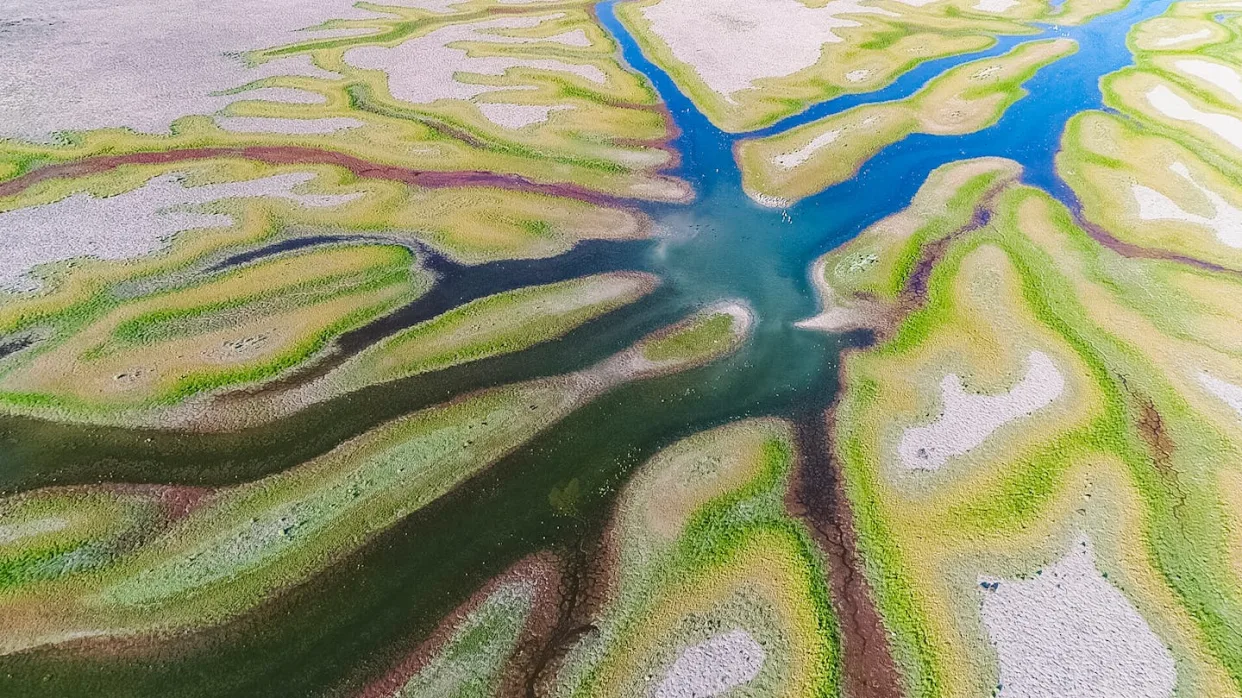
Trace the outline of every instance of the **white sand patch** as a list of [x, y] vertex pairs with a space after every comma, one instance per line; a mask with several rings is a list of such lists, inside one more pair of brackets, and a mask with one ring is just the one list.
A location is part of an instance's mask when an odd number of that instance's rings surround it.
[[1204, 28], [1198, 31], [1171, 37], [1165, 37], [1158, 40], [1154, 43], [1158, 47], [1167, 47], [1176, 45], [1187, 42], [1211, 37], [1212, 31], [1208, 28]]
[[775, 163], [782, 168], [791, 169], [800, 165], [810, 158], [813, 154], [822, 148], [836, 141], [839, 136], [843, 133], [843, 129], [833, 129], [817, 136], [800, 149], [780, 155], [775, 158]]
[[268, 87], [250, 90], [232, 95], [238, 101], [263, 101], [296, 104], [323, 104], [327, 102], [327, 96], [316, 92], [294, 88], [276, 87]]
[[535, 124], [546, 122], [552, 112], [571, 108], [563, 105], [554, 107], [538, 105], [524, 105], [500, 103], [480, 102], [475, 104], [484, 117], [496, 124], [509, 129], [518, 129]]
[[227, 117], [217, 116], [214, 121], [223, 129], [231, 132], [248, 133], [273, 133], [297, 135], [310, 134], [324, 134], [364, 126], [366, 122], [348, 117], [335, 117], [312, 119], [301, 119], [266, 117]]
[[1079, 540], [1067, 556], [1032, 579], [1015, 581], [980, 578], [980, 584], [986, 588], [981, 617], [999, 656], [999, 698], [1165, 698], [1172, 695], [1176, 679], [1174, 657], [1124, 595], [1097, 571], [1092, 547], [1086, 538]]
[[947, 374], [940, 383], [943, 404], [941, 416], [929, 425], [906, 428], [898, 446], [899, 459], [903, 467], [914, 470], [938, 470], [950, 457], [962, 455], [983, 443], [993, 432], [1016, 419], [1029, 415], [1053, 402], [1064, 390], [1065, 380], [1051, 358], [1043, 352], [1031, 351], [1027, 359], [1027, 371], [1023, 378], [1006, 393], [995, 395], [968, 393], [957, 374]]
[[718, 696], [733, 688], [750, 682], [758, 675], [766, 658], [764, 648], [743, 629], [735, 629], [696, 645], [684, 649], [661, 682], [651, 694], [655, 698], [706, 698]]
[[789, 208], [793, 202], [789, 199], [758, 193], [747, 191], [748, 196], [758, 204], [766, 208], [779, 209]]
[[584, 29], [576, 29], [545, 38], [544, 41], [548, 41], [576, 47], [587, 48], [591, 47], [593, 43], [586, 33]]
[[1242, 75], [1228, 66], [1219, 63], [1198, 59], [1184, 59], [1174, 62], [1177, 69], [1186, 74], [1200, 79], [1222, 90], [1238, 101], [1242, 103]]
[[993, 13], [1002, 13], [1020, 4], [1019, 0], [979, 0], [973, 7], [973, 9]]
[[212, 114], [235, 98], [219, 93], [270, 75], [287, 65], [309, 65], [308, 57], [250, 67], [241, 57], [245, 52], [296, 42], [306, 37], [297, 31], [333, 19], [373, 18], [378, 15], [353, 7], [354, 0], [218, 0], [209, 3], [198, 0], [67, 0], [51, 3], [40, 0], [8, 0], [4, 4], [5, 30], [0, 50], [0, 136], [44, 140], [59, 131], [125, 126], [144, 132], [165, 132], [174, 119], [189, 114]]
[[1229, 115], [1199, 110], [1184, 98], [1174, 92], [1165, 85], [1159, 85], [1149, 90], [1146, 95], [1149, 103], [1161, 113], [1175, 120], [1192, 122], [1208, 129], [1234, 147], [1242, 151], [1242, 120]]
[[[562, 15], [557, 14], [535, 17], [515, 16], [498, 18], [471, 24], [445, 26], [417, 39], [411, 40], [394, 47], [359, 47], [345, 52], [346, 61], [360, 68], [384, 71], [388, 76], [389, 90], [395, 98], [415, 104], [430, 103], [440, 99], [470, 100], [485, 93], [512, 88], [466, 82], [470, 73], [487, 76], [501, 76], [511, 67], [525, 67], [571, 74], [602, 84], [607, 82], [607, 75], [595, 65], [569, 63], [556, 60], [493, 56], [468, 56], [465, 48], [452, 45], [464, 41], [500, 44], [530, 43], [544, 40], [504, 36], [490, 32], [507, 29], [530, 28]], [[538, 120], [533, 110], [514, 110], [502, 116], [505, 126], [525, 120], [525, 126], [547, 118], [546, 111]], [[497, 107], [488, 107], [493, 114]]]
[[190, 229], [233, 225], [234, 221], [229, 214], [197, 212], [190, 207], [224, 199], [244, 197], [275, 197], [289, 200], [304, 206], [329, 207], [340, 205], [357, 198], [360, 194], [330, 195], [294, 194], [293, 189], [313, 179], [313, 173], [289, 173], [249, 181], [185, 187], [179, 174], [168, 174], [154, 178], [136, 190], [104, 198], [78, 193], [53, 203], [0, 213], [0, 231], [6, 251], [0, 258], [0, 287], [23, 291], [39, 288], [38, 280], [23, 277], [37, 265], [80, 257], [118, 260], [149, 254], [162, 246], [173, 235]]
[[60, 517], [46, 517], [12, 524], [0, 524], [0, 545], [8, 544], [21, 539], [61, 531], [69, 526], [69, 521]]
[[858, 22], [843, 17], [850, 14], [898, 15], [883, 9], [861, 5], [857, 0], [831, 0], [820, 7], [812, 8], [796, 0], [664, 0], [641, 10], [653, 32], [663, 40], [676, 59], [692, 67], [709, 87], [730, 102], [735, 93], [750, 88], [756, 80], [787, 76], [810, 67], [819, 61], [824, 44], [842, 41], [834, 29], [861, 26]]
[[1236, 411], [1242, 418], [1242, 387], [1233, 384], [1217, 378], [1207, 373], [1201, 371], [1198, 375], [1199, 383], [1215, 396], [1223, 401]]
[[867, 69], [856, 69], [848, 72], [845, 75], [846, 80], [850, 82], [860, 82], [867, 79], [871, 75], [871, 71]]
[[1160, 192], [1139, 184], [1132, 184], [1132, 193], [1138, 206], [1138, 217], [1143, 220], [1174, 220], [1207, 226], [1212, 229], [1223, 244], [1236, 248], [1242, 248], [1242, 210], [1230, 203], [1217, 193], [1199, 183], [1184, 164], [1176, 162], [1169, 167], [1170, 171], [1192, 184], [1209, 202], [1214, 212], [1211, 217], [1203, 216], [1186, 211], [1177, 203]]

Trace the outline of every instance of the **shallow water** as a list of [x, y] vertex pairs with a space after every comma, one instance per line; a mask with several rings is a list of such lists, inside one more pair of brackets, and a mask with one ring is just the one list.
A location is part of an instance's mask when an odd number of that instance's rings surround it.
[[[0, 659], [0, 695], [253, 696], [347, 694], [389, 665], [485, 580], [531, 552], [549, 548], [572, 551], [593, 537], [626, 473], [661, 447], [691, 433], [739, 418], [769, 414], [812, 419], [835, 397], [838, 352], [859, 339], [798, 330], [791, 324], [817, 311], [807, 271], [814, 259], [880, 218], [903, 208], [930, 171], [946, 162], [977, 156], [1004, 156], [1024, 164], [1026, 181], [1072, 202], [1052, 163], [1066, 118], [1101, 104], [1097, 78], [1132, 61], [1124, 39], [1130, 25], [1164, 11], [1169, 0], [1139, 3], [1075, 29], [1045, 28], [1037, 35], [1004, 38], [988, 51], [926, 63], [879, 92], [831, 99], [757, 134], [775, 132], [864, 103], [903, 98], [944, 69], [1036, 39], [1062, 35], [1079, 41], [1079, 52], [1042, 70], [1026, 86], [1031, 94], [1011, 107], [999, 123], [979, 133], [952, 137], [913, 136], [880, 152], [855, 177], [783, 212], [759, 207], [743, 194], [731, 147], [739, 137], [715, 129], [624, 32], [608, 0], [598, 7], [599, 18], [618, 40], [629, 63], [652, 80], [680, 129], [681, 164], [674, 173], [692, 182], [699, 196], [692, 204], [645, 207], [671, 234], [655, 241], [584, 244], [558, 259], [490, 264], [485, 273], [446, 266], [434, 306], [448, 307], [498, 290], [615, 269], [649, 270], [665, 279], [662, 288], [641, 302], [584, 326], [556, 344], [361, 391], [240, 435], [195, 435], [58, 425], [29, 419], [0, 418], [0, 489], [14, 491], [44, 484], [107, 481], [221, 484], [250, 480], [304, 461], [379, 423], [469, 389], [571, 370], [588, 365], [701, 304], [728, 297], [744, 299], [760, 316], [754, 337], [734, 357], [700, 369], [622, 388], [588, 406], [464, 486], [413, 516], [325, 575], [241, 622], [168, 643], [156, 657], [137, 652], [102, 661], [53, 650]], [[416, 305], [343, 341], [354, 348], [426, 316]], [[582, 497], [573, 511], [553, 510], [548, 494], [575, 481]]]

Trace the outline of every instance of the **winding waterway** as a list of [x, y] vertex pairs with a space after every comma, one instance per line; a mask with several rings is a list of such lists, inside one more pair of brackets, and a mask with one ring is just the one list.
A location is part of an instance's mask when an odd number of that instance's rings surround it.
[[[727, 360], [675, 376], [624, 387], [586, 407], [484, 473], [413, 516], [314, 582], [283, 596], [243, 621], [164, 644], [154, 658], [149, 647], [103, 659], [56, 649], [0, 658], [0, 696], [262, 696], [347, 695], [395, 662], [439, 619], [490, 577], [537, 549], [589, 550], [618, 486], [638, 463], [680, 437], [736, 419], [769, 414], [804, 419], [820, 415], [835, 395], [838, 353], [861, 338], [798, 330], [792, 324], [817, 311], [807, 272], [813, 260], [873, 222], [906, 206], [928, 173], [946, 162], [980, 156], [1010, 157], [1025, 166], [1024, 180], [1073, 205], [1073, 196], [1055, 174], [1053, 160], [1066, 119], [1083, 109], [1101, 108], [1098, 78], [1132, 62], [1124, 40], [1131, 25], [1163, 12], [1171, 1], [1139, 2], [1077, 28], [1040, 27], [1040, 34], [1003, 38], [989, 51], [924, 63], [882, 91], [834, 98], [755, 134], [732, 135], [714, 128], [659, 68], [646, 59], [614, 15], [615, 0], [605, 0], [596, 10], [631, 65], [648, 77], [666, 103], [680, 133], [673, 144], [683, 157], [673, 173], [692, 183], [698, 196], [691, 204], [645, 206], [666, 234], [650, 241], [584, 243], [563, 256], [545, 260], [506, 262], [475, 269], [447, 265], [437, 269], [445, 280], [435, 297], [342, 340], [355, 349], [441, 309], [504, 289], [613, 269], [649, 270], [665, 279], [662, 288], [639, 303], [584, 326], [559, 342], [512, 355], [375, 387], [322, 404], [265, 427], [236, 434], [181, 434], [61, 425], [29, 419], [0, 418], [0, 490], [16, 491], [41, 485], [109, 481], [218, 485], [244, 481], [294, 466], [381, 422], [474, 388], [564, 372], [588, 365], [702, 304], [725, 298], [743, 298], [760, 317], [753, 339]], [[1047, 67], [1025, 84], [1030, 93], [989, 129], [963, 136], [913, 136], [883, 150], [854, 178], [783, 211], [758, 207], [744, 194], [731, 148], [739, 137], [770, 134], [862, 104], [906, 97], [944, 69], [1050, 35], [1075, 39], [1080, 51]], [[572, 510], [552, 508], [548, 494], [566, 488], [582, 493]]]

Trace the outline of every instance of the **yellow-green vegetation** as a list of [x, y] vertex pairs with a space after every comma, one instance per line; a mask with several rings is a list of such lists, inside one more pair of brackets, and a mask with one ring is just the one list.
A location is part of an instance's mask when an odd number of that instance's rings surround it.
[[972, 226], [976, 214], [1001, 187], [1016, 180], [1021, 168], [1012, 161], [996, 158], [985, 158], [948, 164], [933, 171], [916, 194], [909, 207], [882, 220], [864, 230], [841, 249], [818, 260], [813, 268], [813, 280], [820, 295], [822, 313], [802, 323], [806, 327], [838, 331], [866, 328], [883, 331], [917, 299], [905, 298], [909, 280], [916, 272], [928, 249]]
[[732, 133], [755, 130], [841, 94], [875, 91], [925, 61], [982, 50], [995, 44], [996, 36], [1034, 33], [1033, 21], [1075, 24], [1125, 5], [1125, 0], [1072, 0], [1055, 9], [1042, 2], [1015, 1], [886, 2], [876, 3], [778, 1], [758, 5], [737, 0], [715, 0], [707, 7], [689, 0], [637, 0], [620, 4], [616, 12], [646, 53], [675, 79], [678, 85], [717, 126]]
[[[684, 369], [718, 357], [737, 343], [688, 357], [654, 362], [643, 357], [649, 338], [595, 366], [576, 373], [488, 389], [386, 423], [299, 467], [250, 483], [218, 490], [163, 534], [84, 576], [22, 585], [1, 602], [10, 632], [0, 641], [0, 652], [10, 652], [76, 637], [127, 634], [197, 627], [221, 622], [252, 609], [275, 593], [300, 583], [492, 463], [587, 402], [622, 383]], [[694, 323], [692, 319], [659, 336]]]
[[130, 487], [111, 490], [63, 489], [45, 489], [11, 497], [0, 504], [0, 577], [0, 596], [9, 588], [45, 579], [69, 577], [102, 564], [111, 556], [150, 537], [163, 528], [177, 508], [179, 493], [182, 499], [192, 499], [194, 491], [154, 487]]
[[[657, 286], [657, 278], [636, 272], [615, 272], [495, 294], [463, 305], [378, 342], [321, 376], [303, 383], [262, 392], [239, 392], [228, 395], [227, 399], [162, 416], [164, 421], [199, 430], [230, 431], [271, 421], [306, 407], [362, 388], [522, 350], [558, 338], [589, 321], [642, 297]], [[705, 308], [686, 319], [640, 340], [635, 346], [590, 369], [603, 375], [621, 374], [633, 378], [659, 374], [671, 368], [681, 370], [706, 363], [734, 351], [745, 338], [753, 321], [750, 310], [740, 304], [725, 302]]]
[[838, 693], [836, 624], [828, 600], [823, 560], [802, 523], [788, 515], [784, 502], [795, 457], [790, 424], [777, 420], [751, 420], [697, 434], [663, 450], [642, 467], [623, 491], [607, 535], [608, 597], [591, 621], [597, 629], [569, 651], [558, 672], [554, 693], [561, 696], [704, 695], [705, 687], [734, 688], [742, 696], [830, 696]]
[[[833, 416], [833, 450], [855, 513], [859, 548], [911, 696], [989, 695], [1008, 671], [1007, 681], [1021, 683], [1029, 661], [1005, 667], [999, 637], [1037, 633], [1020, 614], [988, 618], [989, 579], [1035, 578], [1085, 540], [1094, 552], [1091, 564], [1116, 603], [1084, 608], [1095, 617], [1059, 618], [1057, 608], [1073, 607], [1078, 590], [1067, 584], [1033, 615], [1064, 629], [1058, 670], [1088, 680], [1105, 672], [1122, 686], [1158, 685], [1165, 680], [1176, 695], [1240, 695], [1242, 689], [1242, 582], [1229, 554], [1237, 519], [1222, 484], [1239, 462], [1238, 415], [1221, 383], [1242, 384], [1235, 336], [1236, 313], [1223, 299], [1242, 291], [1236, 277], [1167, 261], [1126, 258], [1091, 239], [1047, 193], [1011, 182], [1013, 166], [995, 162], [958, 164], [934, 174], [916, 202], [944, 202], [921, 213], [933, 222], [909, 234], [891, 220], [827, 256], [819, 266], [836, 299], [853, 308], [878, 296], [904, 300], [890, 306], [888, 331], [876, 346], [850, 354], [842, 365], [842, 391]], [[1099, 665], [1117, 617], [1130, 612], [1152, 638], [1149, 652], [1130, 669]], [[965, 212], [983, 205], [992, 216], [971, 222]], [[1101, 639], [1094, 656], [1075, 641]]]
[[908, 98], [892, 102], [863, 105], [770, 137], [741, 141], [735, 149], [746, 191], [759, 200], [797, 201], [852, 177], [865, 162], [885, 147], [915, 133], [950, 135], [972, 133], [994, 124], [1012, 104], [1027, 94], [1021, 85], [1042, 68], [1076, 51], [1076, 44], [1067, 38], [1025, 43], [1000, 56], [966, 63], [944, 72]]
[[1129, 0], [1065, 0], [1058, 10], [1051, 10], [1046, 18], [1049, 23], [1064, 25], [1080, 25], [1101, 15], [1118, 10], [1127, 6]]
[[323, 379], [330, 387], [314, 386], [316, 392], [325, 389], [332, 393], [348, 392], [363, 386], [398, 379], [490, 357], [519, 351], [561, 337], [584, 323], [636, 300], [654, 288], [658, 282], [656, 278], [645, 274], [616, 272], [499, 293], [473, 301], [376, 343]]
[[[479, 186], [423, 188], [394, 181], [359, 177], [342, 167], [326, 165], [275, 166], [239, 158], [214, 158], [162, 165], [126, 165], [109, 172], [41, 182], [13, 197], [0, 197], [0, 222], [12, 227], [10, 220], [51, 205], [88, 220], [97, 219], [101, 200], [132, 196], [132, 215], [158, 223], [169, 214], [141, 196], [144, 187], [164, 176], [174, 177], [187, 192], [185, 199], [193, 201], [197, 189], [223, 185], [237, 188], [230, 196], [187, 207], [187, 212], [204, 212], [204, 221], [187, 218], [184, 231], [174, 229], [175, 236], [158, 254], [118, 260], [92, 259], [90, 249], [67, 249], [66, 260], [37, 270], [47, 282], [38, 299], [13, 295], [0, 285], [0, 297], [7, 301], [0, 310], [0, 333], [14, 315], [42, 312], [45, 308], [73, 303], [102, 291], [109, 283], [180, 270], [199, 258], [226, 250], [237, 250], [282, 239], [293, 228], [328, 232], [378, 234], [427, 243], [453, 259], [466, 263], [550, 256], [562, 253], [582, 239], [630, 239], [647, 235], [647, 220], [638, 212], [591, 204], [564, 197]], [[313, 206], [270, 195], [245, 195], [247, 182], [298, 175], [310, 180], [294, 189]]]
[[[391, 181], [361, 178], [338, 166], [274, 166], [242, 159], [224, 158], [186, 163], [124, 166], [109, 172], [42, 182], [0, 201], [0, 225], [18, 238], [18, 252], [0, 267], [0, 345], [17, 338], [30, 347], [0, 360], [0, 399], [6, 409], [108, 421], [139, 407], [171, 404], [193, 395], [269, 380], [322, 354], [332, 339], [413, 299], [431, 284], [406, 246], [428, 245], [464, 263], [559, 254], [583, 238], [633, 238], [647, 234], [647, 221], [640, 213], [549, 195], [475, 186], [425, 189]], [[364, 235], [358, 243], [284, 256], [226, 272], [204, 273], [230, 256], [285, 241], [298, 234]], [[14, 290], [9, 284], [23, 271], [38, 280], [34, 291]], [[56, 238], [55, 247], [35, 243]]]
[[750, 309], [738, 303], [723, 303], [708, 307], [690, 319], [644, 342], [642, 353], [644, 359], [659, 364], [667, 362], [700, 362], [732, 350], [747, 333], [754, 319]]
[[333, 339], [409, 301], [431, 285], [427, 275], [419, 271], [416, 258], [406, 248], [389, 245], [347, 245], [285, 255], [197, 279], [180, 286], [130, 295], [95, 296], [88, 304], [25, 323], [56, 326], [57, 338], [42, 342], [9, 361], [0, 377], [0, 398], [10, 411], [32, 411], [85, 419], [178, 402], [211, 391], [269, 380], [324, 353]]
[[[505, 5], [505, 13], [488, 14], [483, 6], [464, 5], [451, 14], [434, 14], [410, 8], [385, 8], [386, 16], [342, 25], [377, 29], [367, 35], [314, 39], [298, 44], [253, 51], [246, 57], [257, 65], [278, 58], [305, 57], [330, 74], [269, 76], [237, 87], [237, 100], [216, 116], [188, 115], [173, 122], [171, 135], [150, 135], [117, 128], [69, 134], [59, 143], [0, 142], [0, 171], [11, 177], [41, 165], [104, 154], [119, 155], [156, 150], [290, 146], [352, 156], [376, 166], [445, 172], [478, 171], [517, 175], [540, 182], [571, 183], [621, 196], [677, 200], [689, 195], [684, 184], [657, 173], [672, 157], [658, 145], [669, 136], [667, 124], [647, 83], [617, 60], [615, 45], [590, 16], [586, 2], [566, 2], [555, 8]], [[246, 100], [245, 89], [290, 88], [321, 97], [322, 103]], [[327, 119], [347, 126], [324, 133], [315, 127]]]
[[1181, 143], [1218, 169], [1234, 174], [1238, 155], [1242, 148], [1237, 111], [1242, 104], [1242, 75], [1239, 71], [1236, 20], [1227, 17], [1218, 22], [1214, 17], [1232, 8], [1227, 2], [1182, 2], [1175, 4], [1163, 15], [1135, 26], [1129, 34], [1129, 44], [1135, 55], [1135, 65], [1105, 76], [1101, 81], [1106, 103], [1138, 121], [1148, 133]]
[[1237, 184], [1242, 173], [1237, 161], [1242, 149], [1242, 121], [1235, 116], [1242, 105], [1242, 74], [1238, 61], [1238, 42], [1226, 25], [1211, 18], [1224, 7], [1219, 3], [1175, 3], [1166, 14], [1138, 25], [1130, 33], [1130, 46], [1136, 53], [1136, 65], [1105, 77], [1102, 82], [1107, 102], [1122, 115], [1088, 111], [1073, 118], [1065, 131], [1057, 169], [1078, 195], [1084, 216], [1120, 240], [1161, 254], [1184, 256], [1234, 269], [1242, 269], [1242, 189]]
[[432, 635], [415, 653], [383, 679], [366, 691], [364, 695], [397, 698], [483, 698], [510, 694], [513, 689], [515, 663], [531, 653], [529, 646], [544, 640], [537, 635], [548, 623], [546, 610], [555, 608], [557, 587], [553, 560], [535, 557], [520, 562], [480, 590], [474, 597], [444, 620]]
[[1136, 25], [1129, 36], [1130, 48], [1137, 53], [1142, 52], [1190, 53], [1211, 45], [1225, 43], [1231, 38], [1231, 32], [1225, 23], [1215, 21], [1210, 14], [1224, 8], [1210, 8], [1201, 3], [1187, 2], [1176, 2], [1161, 16]]
[[1242, 268], [1242, 189], [1236, 185], [1239, 168], [1227, 161], [1189, 147], [1110, 114], [1088, 111], [1074, 118], [1068, 125], [1058, 159], [1059, 170], [1078, 195], [1084, 215], [1122, 241], [1167, 254], [1182, 255], [1236, 269]]

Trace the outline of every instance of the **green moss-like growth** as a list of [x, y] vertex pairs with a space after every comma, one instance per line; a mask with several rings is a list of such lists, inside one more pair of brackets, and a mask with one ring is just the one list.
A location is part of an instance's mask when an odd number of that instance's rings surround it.
[[517, 352], [537, 344], [558, 338], [584, 323], [634, 301], [654, 287], [657, 282], [651, 275], [612, 273], [504, 292], [473, 301], [394, 335], [371, 347], [333, 373], [328, 380], [342, 385], [343, 390], [355, 389], [360, 386], [397, 379], [499, 355]]
[[419, 270], [414, 256], [404, 247], [363, 245], [325, 248], [264, 261], [177, 288], [126, 298], [102, 298], [71, 334], [41, 344], [7, 367], [0, 378], [0, 399], [15, 407], [40, 406], [60, 416], [83, 418], [176, 403], [211, 391], [269, 380], [320, 355], [333, 339], [382, 315], [422, 293], [430, 284], [430, 277]]
[[[384, 424], [303, 465], [255, 482], [218, 490], [169, 530], [109, 563], [87, 578], [18, 587], [5, 607], [15, 620], [8, 635], [0, 639], [0, 653], [51, 643], [70, 634], [137, 633], [217, 624], [246, 612], [271, 596], [303, 582], [418, 509], [425, 506], [597, 396], [625, 382], [682, 370], [721, 356], [719, 352], [653, 362], [641, 359], [647, 339], [599, 364], [576, 373], [479, 391]], [[695, 321], [691, 320], [657, 334], [662, 337]], [[13, 558], [22, 559], [24, 548], [13, 551]], [[92, 490], [86, 489], [77, 497], [89, 497]]]
[[725, 638], [759, 643], [763, 655], [737, 689], [747, 695], [782, 696], [832, 696], [838, 691], [837, 629], [829, 601], [822, 558], [803, 525], [788, 514], [783, 506], [794, 456], [789, 425], [773, 419], [737, 423], [693, 436], [664, 450], [647, 463], [626, 488], [610, 528], [608, 558], [614, 569], [606, 603], [594, 621], [599, 631], [572, 648], [559, 675], [556, 694], [578, 696], [627, 696], [671, 680], [669, 672], [688, 647]]
[[[1230, 525], [1221, 504], [1217, 454], [1242, 452], [1220, 429], [1220, 412], [1185, 375], [1187, 363], [1216, 372], [1238, 368], [1208, 348], [1214, 335], [1166, 332], [1171, 307], [1202, 309], [1191, 321], [1208, 322], [1216, 310], [1191, 301], [1191, 291], [1207, 283], [1237, 285], [1218, 274], [1188, 273], [1167, 262], [1124, 258], [1091, 240], [1047, 194], [1011, 184], [988, 200], [990, 222], [962, 230], [940, 246], [932, 239], [919, 244], [918, 257], [930, 261], [924, 300], [889, 315], [897, 323], [886, 341], [849, 357], [843, 367], [843, 390], [834, 417], [835, 447], [855, 514], [860, 549], [912, 696], [983, 694], [996, 683], [995, 656], [978, 614], [979, 576], [1026, 576], [1059, 557], [1072, 538], [1086, 534], [1096, 545], [1099, 569], [1125, 596], [1177, 658], [1179, 693], [1232, 695], [1242, 689], [1238, 633], [1242, 596], [1227, 555]], [[1003, 396], [1020, 382], [1033, 350], [1049, 356], [1063, 386], [1049, 402], [987, 432], [977, 444], [953, 452], [943, 465], [920, 470], [904, 465], [899, 448], [912, 432], [944, 419], [948, 374], [974, 395]], [[1152, 286], [1134, 281], [1143, 277], [1163, 286], [1178, 300], [1151, 303]], [[912, 237], [891, 236], [882, 239], [903, 250]], [[892, 248], [876, 256], [910, 257]]]
[[663, 332], [644, 340], [641, 344], [642, 357], [656, 363], [677, 362], [701, 363], [732, 351], [746, 335], [753, 321], [750, 309], [737, 303], [708, 307], [689, 319]]

